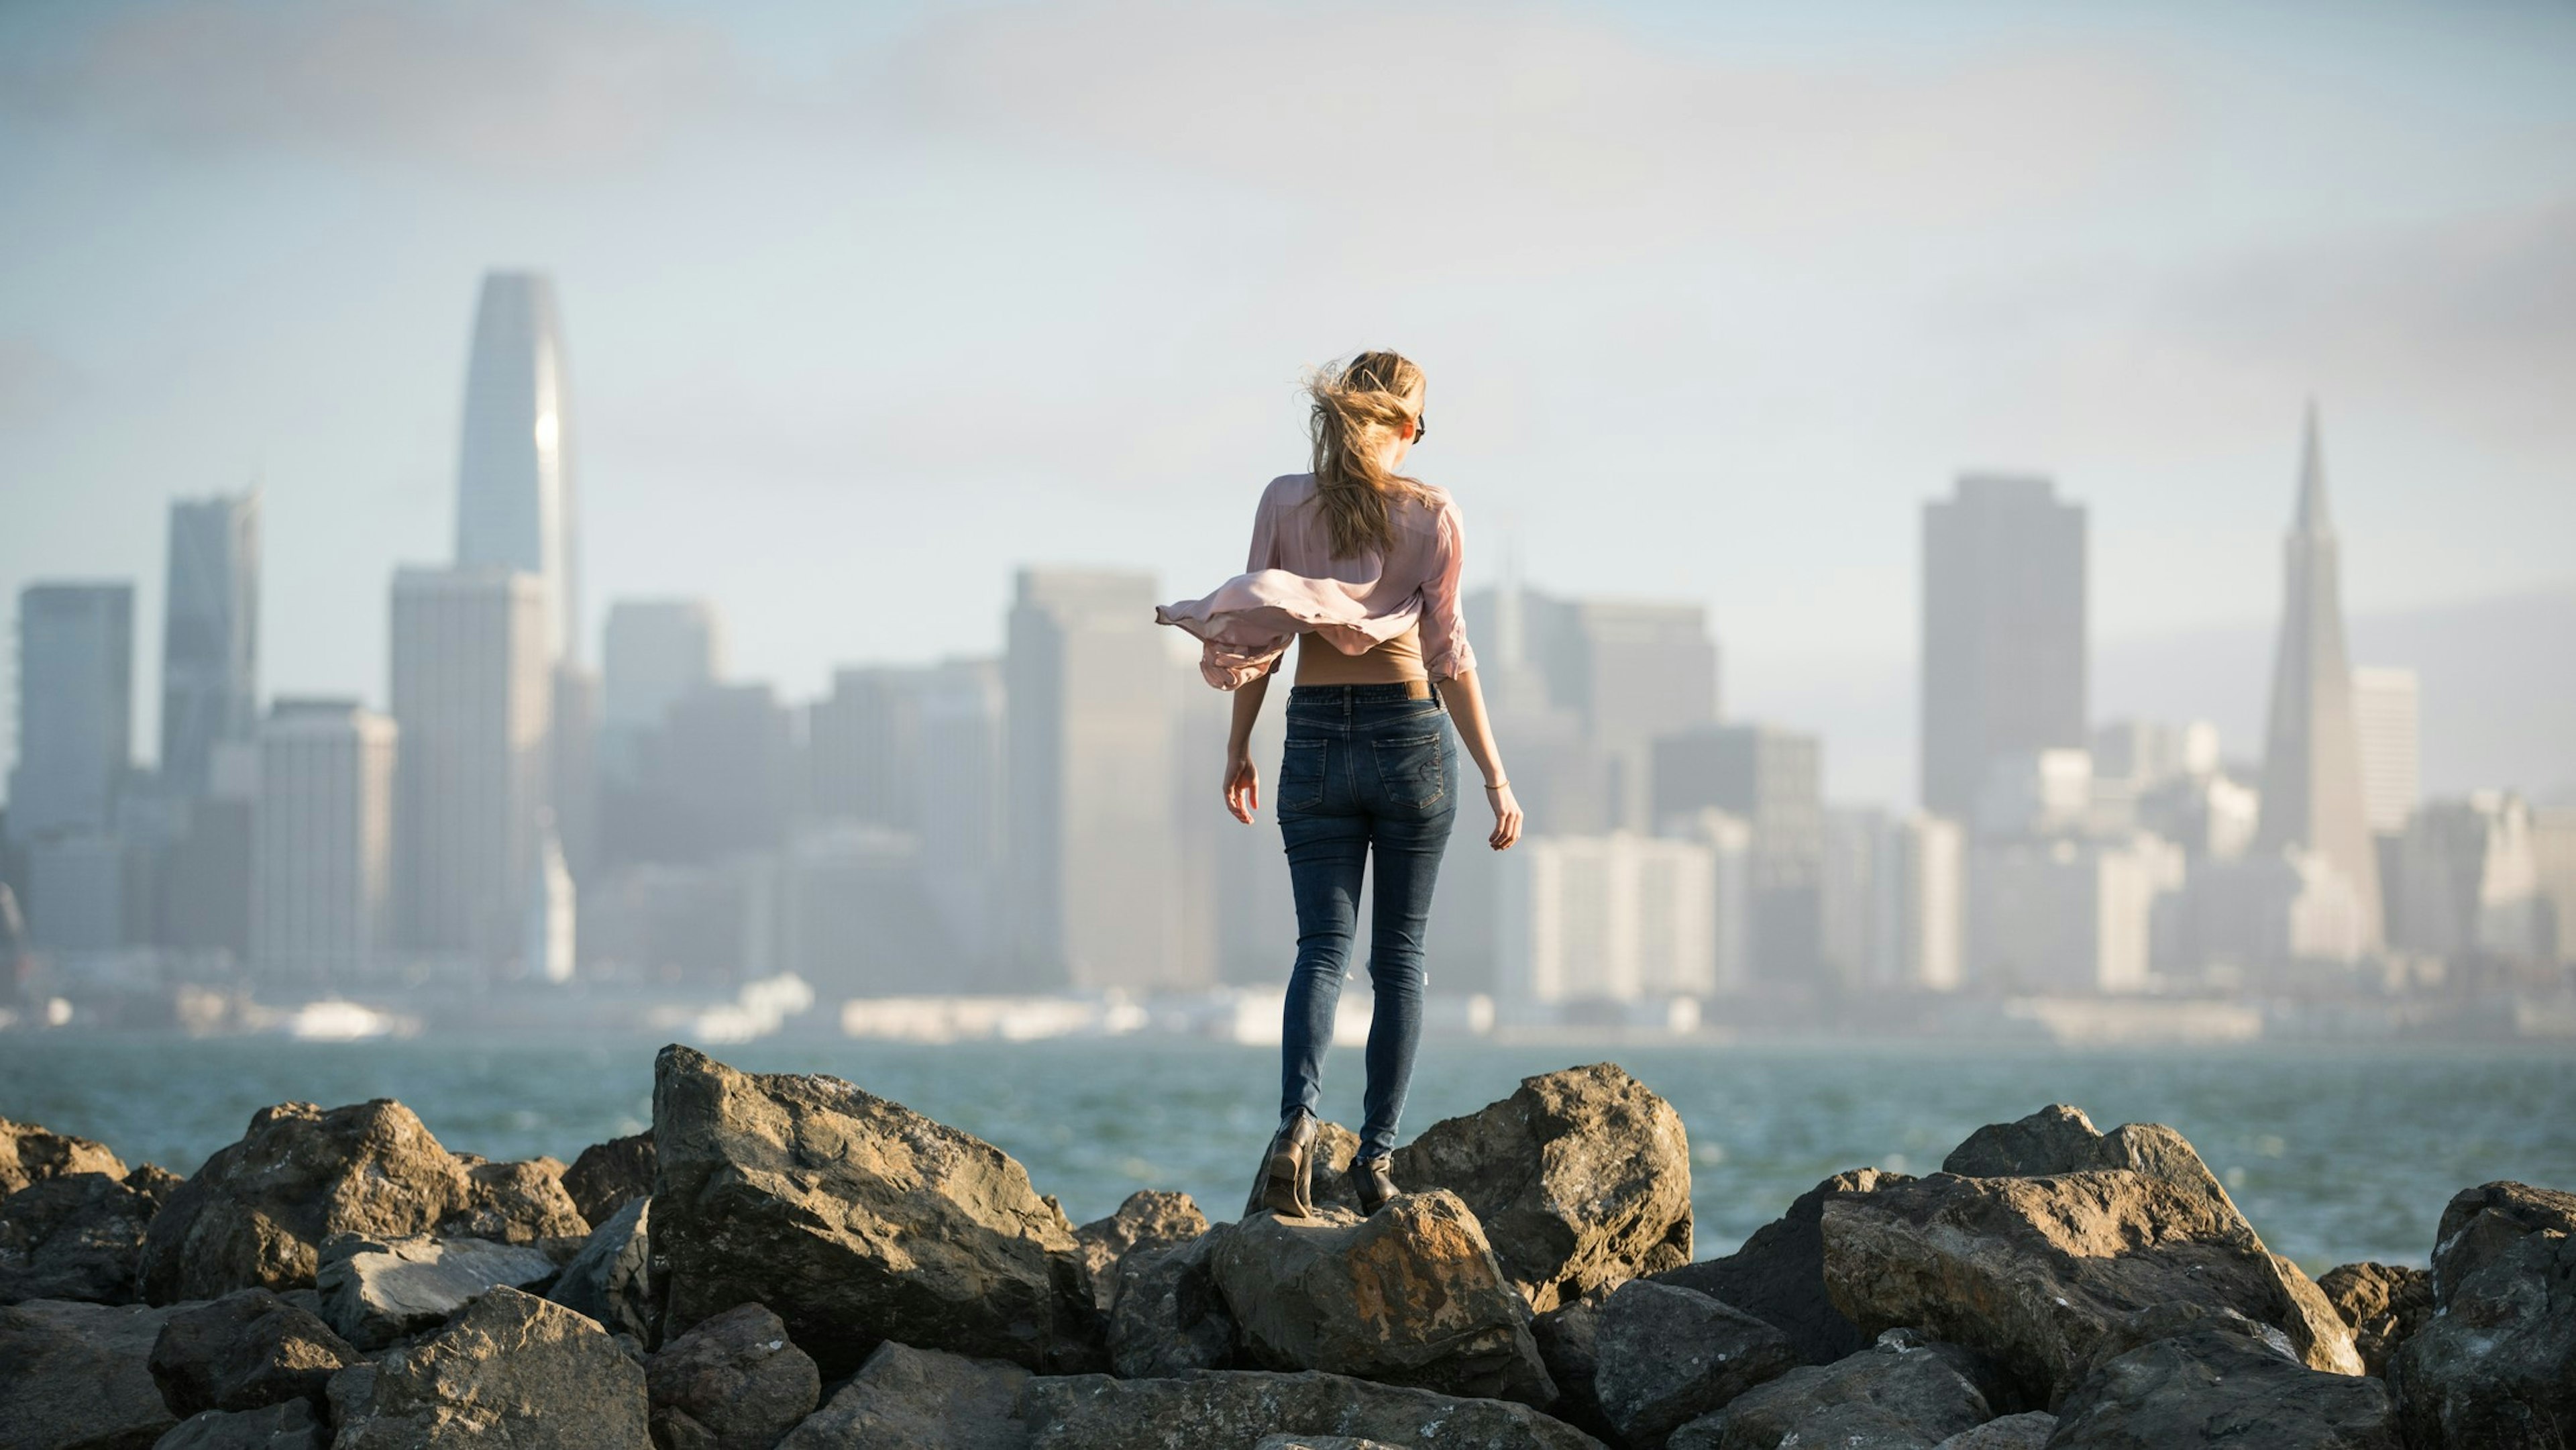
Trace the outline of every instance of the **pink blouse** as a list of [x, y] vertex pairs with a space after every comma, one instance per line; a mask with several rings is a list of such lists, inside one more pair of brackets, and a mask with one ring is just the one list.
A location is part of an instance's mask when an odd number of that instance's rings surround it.
[[1391, 548], [1333, 559], [1326, 520], [1310, 504], [1316, 492], [1311, 473], [1277, 477], [1265, 489], [1256, 512], [1246, 572], [1228, 581], [1206, 598], [1157, 607], [1157, 622], [1176, 626], [1203, 640], [1201, 673], [1216, 689], [1233, 690], [1270, 672], [1296, 635], [1311, 632], [1345, 654], [1360, 655], [1420, 624], [1424, 666], [1433, 680], [1448, 680], [1476, 667], [1458, 606], [1464, 530], [1458, 507], [1445, 491], [1425, 484], [1426, 499], [1390, 502]]

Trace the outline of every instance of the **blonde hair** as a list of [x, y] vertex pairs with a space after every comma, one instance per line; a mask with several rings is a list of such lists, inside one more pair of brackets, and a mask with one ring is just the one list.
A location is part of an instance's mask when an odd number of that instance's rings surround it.
[[1422, 498], [1421, 484], [1386, 469], [1379, 459], [1388, 436], [1407, 423], [1419, 424], [1418, 398], [1425, 384], [1423, 372], [1409, 360], [1391, 351], [1368, 351], [1339, 366], [1316, 370], [1308, 379], [1315, 504], [1325, 518], [1333, 558], [1353, 557], [1372, 547], [1382, 551], [1393, 544], [1389, 503]]

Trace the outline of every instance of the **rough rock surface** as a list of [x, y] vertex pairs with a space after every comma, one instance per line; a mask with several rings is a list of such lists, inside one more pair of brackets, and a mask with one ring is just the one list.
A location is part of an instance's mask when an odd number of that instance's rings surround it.
[[594, 1225], [603, 1223], [629, 1202], [652, 1194], [656, 1163], [653, 1137], [647, 1132], [599, 1143], [584, 1149], [559, 1177], [581, 1217]]
[[331, 1376], [361, 1359], [357, 1351], [317, 1317], [265, 1290], [249, 1289], [175, 1312], [159, 1333], [148, 1357], [148, 1369], [169, 1409], [183, 1417], [208, 1411], [245, 1412], [295, 1399], [321, 1403]]
[[145, 1450], [176, 1423], [147, 1367], [154, 1341], [175, 1309], [36, 1301], [0, 1309], [0, 1448], [34, 1450]]
[[593, 1229], [561, 1182], [565, 1166], [550, 1158], [495, 1163], [460, 1155], [459, 1164], [465, 1170], [464, 1197], [441, 1221], [440, 1232], [447, 1236], [516, 1244], [586, 1238]]
[[1239, 1350], [1239, 1332], [1213, 1274], [1212, 1257], [1221, 1237], [1212, 1232], [1178, 1245], [1133, 1251], [1119, 1262], [1116, 1293], [1108, 1324], [1108, 1350], [1115, 1373], [1126, 1378], [1169, 1377], [1189, 1370], [1230, 1368]]
[[1883, 1185], [1912, 1182], [1911, 1177], [1865, 1168], [1830, 1177], [1796, 1199], [1782, 1217], [1756, 1231], [1735, 1254], [1699, 1262], [1653, 1275], [1656, 1281], [1706, 1293], [1774, 1325], [1792, 1338], [1806, 1364], [1828, 1364], [1868, 1346], [1870, 1340], [1833, 1304], [1825, 1284], [1820, 1220], [1824, 1202], [1839, 1197], [1868, 1194]]
[[1739, 1396], [1722, 1409], [1692, 1423], [1670, 1439], [1673, 1450], [1772, 1450], [1785, 1444], [1851, 1446], [1864, 1450], [1927, 1450], [1949, 1436], [1982, 1425], [1993, 1417], [2004, 1388], [1996, 1367], [1975, 1352], [1953, 1345], [1930, 1342], [1906, 1329], [1883, 1334], [1872, 1346], [1827, 1366], [1801, 1366]]
[[2376, 1378], [2316, 1371], [2283, 1356], [2259, 1338], [2225, 1329], [2205, 1329], [2148, 1344], [2111, 1360], [2073, 1389], [2059, 1409], [2060, 1427], [2051, 1445], [2089, 1450], [2190, 1450], [2194, 1447], [2262, 1447], [2266, 1450], [2399, 1450], [2387, 1388]]
[[44, 1176], [0, 1201], [0, 1304], [40, 1298], [128, 1304], [139, 1298], [139, 1266], [148, 1225], [181, 1180], [148, 1163], [118, 1177], [100, 1171]]
[[1340, 1436], [1291, 1434], [1266, 1436], [1254, 1446], [1252, 1450], [1401, 1450], [1387, 1442]]
[[1945, 1159], [1943, 1172], [1963, 1176], [2042, 1176], [2099, 1169], [2127, 1169], [2233, 1204], [2221, 1185], [2186, 1139], [2172, 1128], [2158, 1124], [2128, 1124], [2102, 1134], [2079, 1108], [2054, 1104], [2014, 1123], [1989, 1125], [1976, 1131]]
[[2316, 1281], [2330, 1304], [2351, 1329], [2367, 1374], [2384, 1377], [2387, 1360], [2396, 1347], [2420, 1329], [2433, 1313], [2432, 1278], [2426, 1270], [2361, 1261], [2336, 1267]]
[[1655, 1445], [1685, 1423], [1716, 1410], [1750, 1390], [1799, 1366], [1797, 1350], [1779, 1330], [1705, 1294], [1652, 1281], [1632, 1281], [1611, 1292], [1602, 1310], [1595, 1340], [1596, 1364], [1594, 1392], [1601, 1413], [1628, 1444]]
[[759, 1304], [746, 1304], [701, 1322], [646, 1361], [646, 1377], [656, 1443], [668, 1450], [765, 1450], [814, 1411], [820, 1398], [820, 1377], [814, 1362], [791, 1342], [781, 1319]]
[[[1511, 1096], [1472, 1114], [1437, 1122], [1393, 1154], [1392, 1173], [1400, 1189], [1419, 1192], [1442, 1188], [1455, 1192], [1480, 1222], [1506, 1274], [1519, 1286], [1533, 1312], [1545, 1312], [1590, 1290], [1692, 1262], [1691, 1176], [1686, 1138], [1679, 1115], [1670, 1104], [1614, 1064], [1603, 1063], [1527, 1078]], [[1318, 1165], [1317, 1204], [1348, 1201], [1340, 1170]]]
[[369, 1367], [344, 1372], [333, 1380], [331, 1397], [339, 1423], [336, 1450], [423, 1450], [427, 1447], [477, 1446], [492, 1450], [640, 1450], [649, 1443], [645, 1374], [595, 1324], [557, 1305], [507, 1288], [496, 1288], [475, 1301], [438, 1333]]
[[1532, 1319], [1532, 1333], [1543, 1362], [1558, 1390], [1558, 1400], [1551, 1413], [1592, 1435], [1607, 1439], [1616, 1433], [1601, 1410], [1596, 1389], [1599, 1320], [1610, 1291], [1597, 1290]]
[[1096, 1310], [1105, 1316], [1112, 1310], [1117, 1290], [1117, 1265], [1126, 1254], [1140, 1248], [1160, 1248], [1186, 1242], [1207, 1231], [1209, 1221], [1187, 1193], [1144, 1190], [1130, 1195], [1112, 1215], [1081, 1226], [1075, 1232], [1083, 1274]]
[[1022, 1166], [991, 1145], [831, 1077], [741, 1074], [687, 1047], [673, 1045], [657, 1058], [653, 1124], [660, 1169], [652, 1213], [666, 1336], [744, 1301], [770, 1305], [828, 1377], [849, 1373], [884, 1339], [1044, 1367], [1098, 1361], [1094, 1313], [1082, 1297], [1072, 1227], [1058, 1208], [1036, 1195]]
[[2389, 1361], [2388, 1378], [2407, 1440], [2413, 1447], [2452, 1450], [2559, 1450], [2576, 1441], [2576, 1196], [2498, 1182], [2461, 1193], [2445, 1212], [2433, 1270], [2437, 1310], [2420, 1331], [2399, 1346]]
[[628, 1334], [643, 1344], [655, 1340], [649, 1247], [650, 1197], [630, 1198], [603, 1222], [559, 1274], [546, 1297], [597, 1321], [611, 1334]]
[[2175, 1301], [2229, 1308], [2284, 1330], [2309, 1364], [2351, 1375], [2361, 1372], [2348, 1330], [2310, 1283], [2304, 1301], [2230, 1203], [2134, 1170], [2097, 1170], [2028, 1178], [1936, 1176], [1825, 1202], [1821, 1219], [1827, 1287], [1838, 1309], [1866, 1332], [1907, 1325], [1990, 1354], [2051, 1403], [2070, 1389], [2107, 1329], [2131, 1311]]
[[880, 1346], [829, 1402], [780, 1441], [775, 1450], [1022, 1450], [1030, 1436], [1017, 1407], [1030, 1371], [1005, 1361], [975, 1359], [888, 1342]]
[[239, 1411], [206, 1410], [186, 1419], [156, 1442], [154, 1450], [320, 1450], [329, 1443], [329, 1427], [308, 1401], [296, 1399]]
[[1218, 1232], [1210, 1266], [1252, 1363], [1276, 1370], [1317, 1370], [1469, 1397], [1508, 1398], [1545, 1406], [1556, 1397], [1528, 1327], [1528, 1312], [1496, 1261], [1475, 1218], [1452, 1192], [1401, 1194], [1367, 1220], [1330, 1210], [1305, 1220], [1260, 1213]]
[[543, 1286], [557, 1275], [554, 1261], [536, 1246], [503, 1244], [473, 1239], [414, 1238], [372, 1239], [345, 1234], [324, 1246], [317, 1282], [328, 1324], [351, 1343], [370, 1351], [434, 1327], [496, 1285], [525, 1290]]
[[1335, 1435], [1438, 1450], [1599, 1450], [1599, 1441], [1528, 1407], [1508, 1401], [1455, 1398], [1323, 1373], [1195, 1372], [1175, 1378], [1120, 1380], [1097, 1374], [1031, 1379], [1021, 1393], [1021, 1415], [1031, 1429], [1031, 1450], [1197, 1450], [1252, 1444], [1273, 1433]]
[[1934, 1450], [2044, 1450], [2059, 1428], [2059, 1419], [2043, 1410], [2003, 1416], [1939, 1442]]
[[0, 1198], [46, 1179], [75, 1174], [103, 1174], [120, 1180], [127, 1174], [126, 1165], [103, 1144], [87, 1139], [53, 1132], [37, 1125], [19, 1123], [0, 1117]]

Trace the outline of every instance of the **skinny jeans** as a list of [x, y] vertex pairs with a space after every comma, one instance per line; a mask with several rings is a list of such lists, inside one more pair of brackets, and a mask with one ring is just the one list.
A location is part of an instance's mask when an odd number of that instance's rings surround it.
[[1459, 745], [1439, 699], [1410, 699], [1405, 685], [1295, 686], [1290, 692], [1277, 800], [1298, 923], [1298, 952], [1286, 999], [1283, 1026], [1282, 1118], [1301, 1108], [1320, 1117], [1321, 1068], [1333, 1035], [1338, 999], [1349, 969], [1365, 872], [1373, 855], [1377, 870], [1367, 964], [1375, 1005], [1365, 1053], [1366, 1083], [1360, 1157], [1380, 1157], [1392, 1152], [1420, 1037], [1426, 929], [1438, 872], [1458, 807]]

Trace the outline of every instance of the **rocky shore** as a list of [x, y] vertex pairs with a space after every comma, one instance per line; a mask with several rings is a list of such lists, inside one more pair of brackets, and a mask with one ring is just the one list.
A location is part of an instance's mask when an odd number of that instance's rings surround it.
[[1001, 1150], [832, 1077], [745, 1074], [677, 1045], [658, 1055], [651, 1131], [558, 1161], [495, 1163], [448, 1152], [401, 1103], [273, 1106], [187, 1180], [40, 1127], [0, 1122], [0, 1450], [490, 1446], [694, 1450], [1350, 1450], [1377, 1445], [1463, 1450], [2037, 1450], [2041, 1447], [2523, 1450], [2576, 1445], [2576, 1195], [2504, 1181], [2462, 1191], [2444, 1211], [2429, 1270], [2355, 1263], [2313, 1280], [2267, 1247], [2187, 1141], [2165, 1126], [2101, 1131], [2069, 1106], [1981, 1129], [1924, 1178], [1863, 1168], [1825, 1180], [1727, 1258], [1693, 1261], [1689, 1152], [1678, 1114], [1620, 1068], [1604, 1064], [1535, 1077], [1483, 1111], [1433, 1125], [1395, 1158], [1404, 1197], [1364, 1220], [1342, 1194], [1353, 1135], [1327, 1126], [1313, 1218], [1210, 1222], [1186, 1194], [1138, 1192], [1109, 1218], [1078, 1226]]

